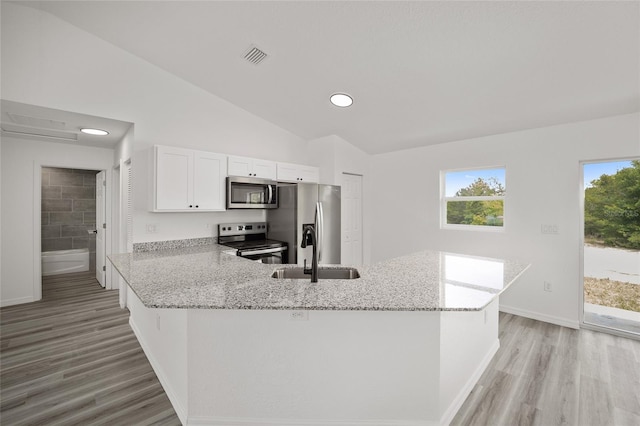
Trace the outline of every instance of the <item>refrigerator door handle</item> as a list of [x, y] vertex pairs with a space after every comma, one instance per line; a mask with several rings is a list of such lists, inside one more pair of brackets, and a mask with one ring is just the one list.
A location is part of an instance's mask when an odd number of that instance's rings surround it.
[[320, 259], [320, 250], [319, 235], [320, 217], [319, 219], [320, 211], [320, 203], [316, 202], [315, 210], [314, 215], [314, 228], [316, 239], [316, 248], [318, 255], [318, 263]]
[[319, 228], [316, 235], [318, 242], [318, 262], [322, 261], [322, 252], [324, 240], [324, 218], [323, 207], [322, 202], [318, 202], [317, 205], [319, 221]]

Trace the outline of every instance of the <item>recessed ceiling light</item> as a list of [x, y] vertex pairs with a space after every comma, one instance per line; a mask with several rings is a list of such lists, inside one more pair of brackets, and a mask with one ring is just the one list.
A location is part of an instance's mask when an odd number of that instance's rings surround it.
[[340, 107], [348, 107], [352, 105], [353, 101], [353, 100], [349, 95], [342, 93], [336, 93], [332, 95], [331, 94], [330, 100], [333, 105]]
[[110, 133], [104, 130], [89, 128], [81, 128], [80, 131], [86, 134], [102, 136], [108, 135]]

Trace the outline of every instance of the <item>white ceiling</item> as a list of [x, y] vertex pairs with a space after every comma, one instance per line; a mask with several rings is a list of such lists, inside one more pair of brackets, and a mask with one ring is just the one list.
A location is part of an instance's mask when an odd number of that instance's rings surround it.
[[[46, 1], [33, 4], [202, 88], [309, 140], [335, 133], [369, 153], [379, 153], [456, 140], [638, 111], [640, 106], [640, 2], [468, 2], [340, 1], [256, 2], [234, 1], [158, 2]], [[349, 93], [356, 99], [352, 107], [343, 110], [329, 104], [329, 94], [339, 91]], [[270, 56], [258, 66], [245, 62], [243, 54], [254, 44]]]
[[[100, 117], [26, 104], [5, 100], [0, 101], [0, 126], [2, 136], [6, 136], [85, 146], [107, 148], [113, 149], [128, 131], [132, 123]], [[105, 130], [110, 133], [105, 136], [95, 136], [79, 132], [81, 128], [92, 128]]]

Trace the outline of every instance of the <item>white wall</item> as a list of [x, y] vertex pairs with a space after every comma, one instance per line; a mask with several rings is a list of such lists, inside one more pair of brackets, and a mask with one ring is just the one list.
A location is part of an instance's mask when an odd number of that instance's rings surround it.
[[342, 174], [347, 173], [363, 175], [367, 174], [369, 166], [369, 160], [371, 156], [337, 135], [332, 135], [312, 140], [308, 142], [308, 164], [316, 166], [321, 169], [320, 182], [324, 184], [337, 185], [342, 185]]
[[128, 130], [124, 136], [119, 142], [114, 150], [114, 166], [118, 165], [120, 161], [126, 161], [131, 159], [133, 155], [134, 150], [135, 132], [135, 126], [131, 125]]
[[[2, 2], [2, 97], [9, 100], [127, 121], [135, 124], [135, 144], [132, 158], [134, 198], [134, 242], [210, 236], [217, 223], [238, 220], [261, 220], [264, 216], [262, 212], [174, 214], [148, 212], [147, 197], [151, 189], [148, 180], [147, 149], [155, 144], [169, 145], [304, 164], [306, 157], [306, 142], [291, 133], [241, 109], [53, 16], [19, 4]], [[157, 234], [146, 234], [146, 224], [156, 224]]]
[[[426, 248], [471, 254], [510, 258], [532, 263], [532, 268], [501, 297], [501, 309], [551, 322], [576, 327], [579, 321], [580, 161], [640, 156], [640, 118], [638, 113], [589, 121], [491, 136], [374, 156], [372, 162], [373, 208], [368, 211], [376, 230], [370, 237], [373, 262]], [[473, 168], [505, 165], [507, 191], [505, 229], [502, 233], [440, 229], [440, 170]], [[541, 235], [541, 224], [555, 224], [559, 226], [559, 235]], [[543, 281], [552, 282], [553, 292], [543, 292]]]
[[2, 232], [1, 244], [2, 264], [0, 287], [0, 302], [2, 306], [39, 300], [40, 279], [38, 279], [40, 267], [39, 256], [41, 227], [33, 225], [40, 222], [40, 166], [47, 166], [99, 170], [106, 170], [110, 180], [114, 151], [109, 149], [90, 148], [58, 143], [42, 142], [32, 140], [3, 137], [1, 144], [2, 156], [1, 160], [2, 204], [1, 208]]

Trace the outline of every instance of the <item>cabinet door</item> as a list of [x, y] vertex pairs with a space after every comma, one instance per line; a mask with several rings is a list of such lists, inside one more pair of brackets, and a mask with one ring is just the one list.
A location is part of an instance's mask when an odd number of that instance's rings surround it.
[[277, 171], [276, 163], [271, 161], [255, 159], [253, 161], [253, 172], [255, 177], [275, 180], [277, 175]]
[[228, 174], [231, 176], [243, 176], [247, 177], [249, 176], [253, 176], [253, 161], [251, 158], [232, 156], [228, 156]]
[[313, 183], [319, 183], [319, 169], [316, 167], [308, 166], [304, 166], [300, 165], [298, 170], [300, 179], [302, 182]]
[[298, 167], [297, 165], [288, 163], [277, 163], [277, 180], [284, 182], [299, 182]]
[[319, 169], [316, 167], [287, 163], [277, 163], [277, 181], [292, 182], [299, 183], [297, 182], [318, 183], [319, 181]]
[[195, 210], [225, 210], [225, 178], [227, 174], [227, 157], [224, 155], [198, 151], [194, 151], [194, 170], [193, 205]]
[[156, 187], [156, 199], [155, 208], [158, 210], [180, 210], [189, 209], [193, 196], [192, 190], [193, 186], [193, 158], [192, 151], [178, 148], [156, 146], [156, 167], [155, 171]]

